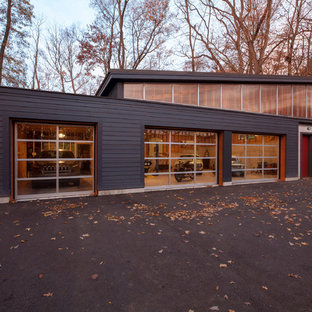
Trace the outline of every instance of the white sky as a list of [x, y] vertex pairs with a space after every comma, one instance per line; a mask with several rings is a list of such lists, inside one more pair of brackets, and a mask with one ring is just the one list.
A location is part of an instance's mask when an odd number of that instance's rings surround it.
[[92, 22], [94, 17], [94, 12], [89, 6], [89, 0], [31, 0], [31, 3], [34, 7], [34, 11], [36, 16], [43, 16], [45, 19], [45, 21], [48, 25], [59, 24], [63, 26], [68, 26], [75, 23], [83, 27]]

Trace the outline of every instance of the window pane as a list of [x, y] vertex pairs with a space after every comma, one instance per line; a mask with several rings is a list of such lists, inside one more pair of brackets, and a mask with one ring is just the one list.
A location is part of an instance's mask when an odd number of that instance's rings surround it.
[[46, 158], [56, 158], [56, 143], [46, 142], [30, 142], [21, 141], [17, 142], [17, 158], [20, 159], [30, 159], [41, 158], [39, 159]]
[[292, 86], [290, 85], [279, 85], [278, 88], [278, 109], [279, 115], [282, 115], [291, 116], [292, 111], [291, 107], [292, 99]]
[[146, 84], [145, 85], [145, 100], [157, 101], [166, 102], [172, 102], [172, 85], [170, 84], [160, 84], [162, 83], [156, 84], [148, 83]]
[[178, 103], [194, 105], [198, 105], [198, 85], [196, 84], [174, 84], [174, 103]]
[[187, 172], [194, 171], [194, 159], [186, 157], [184, 158], [183, 156], [183, 158], [171, 160], [172, 167], [171, 170], [175, 172]]
[[277, 179], [278, 177], [278, 171], [273, 169], [269, 170], [264, 170], [264, 179]]
[[29, 124], [28, 124], [17, 124], [17, 138], [20, 139], [27, 139], [46, 140], [56, 140], [56, 126], [52, 125]]
[[169, 132], [168, 130], [154, 129], [145, 129], [145, 136], [144, 138], [145, 142], [169, 142]]
[[305, 117], [306, 115], [306, 89], [304, 85], [293, 85], [293, 111], [294, 117]]
[[307, 85], [307, 111], [308, 115], [307, 113], [307, 118], [312, 118], [312, 87], [311, 85]]
[[223, 84], [222, 87], [222, 106], [224, 109], [237, 110], [241, 110], [241, 86], [237, 84]]
[[169, 144], [145, 144], [145, 158], [157, 157], [164, 158], [169, 157]]
[[75, 160], [69, 161], [65, 161], [61, 160], [62, 161], [59, 161], [59, 177], [68, 176], [93, 175], [93, 161], [87, 160], [79, 161]]
[[188, 131], [172, 131], [171, 140], [172, 142], [185, 143], [193, 143], [194, 141], [194, 132]]
[[246, 161], [247, 164], [246, 169], [257, 169], [261, 170], [262, 168], [262, 158], [250, 158], [246, 159]]
[[278, 145], [279, 143], [279, 136], [264, 136], [264, 144], [267, 145]]
[[182, 144], [173, 144], [175, 145], [171, 145], [171, 157], [192, 158], [194, 157], [194, 145]]
[[124, 98], [137, 99], [143, 99], [143, 84], [141, 83], [124, 83]]
[[232, 134], [232, 143], [235, 144], [245, 144], [246, 139], [246, 135], [240, 134]]
[[243, 111], [252, 112], [260, 112], [260, 97], [259, 99], [260, 93], [260, 85], [246, 84], [242, 85], [243, 93]]
[[216, 183], [216, 173], [212, 172], [202, 172], [201, 174], [197, 174], [196, 177], [196, 183]]
[[233, 145], [232, 146], [232, 153], [233, 157], [245, 157], [245, 151], [246, 147], [245, 146]]
[[88, 143], [68, 142], [63, 142], [59, 143], [59, 158], [93, 158], [93, 145], [92, 143]]
[[36, 180], [18, 181], [17, 184], [18, 189], [17, 193], [19, 193], [16, 195], [30, 195], [39, 194], [52, 193], [56, 193], [56, 182], [55, 178], [50, 180]]
[[262, 170], [259, 170], [255, 171], [246, 171], [246, 179], [254, 180], [255, 179], [263, 179], [262, 172]]
[[275, 85], [270, 85], [262, 84], [261, 87], [261, 111], [264, 113], [272, 114], [276, 114], [276, 98], [277, 86]]
[[145, 173], [164, 173], [169, 172], [169, 159], [145, 159], [145, 165], [144, 163]]
[[[203, 170], [216, 170], [216, 159], [197, 159], [197, 162], [201, 161], [202, 162], [202, 166]], [[199, 170], [199, 166], [198, 165], [197, 170]]]
[[253, 146], [249, 145], [248, 147], [247, 145], [247, 157], [254, 157], [258, 156], [262, 157], [262, 146]]
[[[247, 168], [246, 167], [245, 163], [246, 159], [244, 158], [240, 158], [233, 156], [232, 157], [232, 176], [244, 176], [243, 170]], [[235, 174], [234, 172], [235, 170]]]
[[264, 156], [278, 156], [279, 152], [279, 147], [277, 146], [264, 146]]
[[216, 157], [216, 146], [198, 145], [196, 147], [196, 157], [201, 157], [199, 158], [206, 157]]
[[197, 132], [196, 135], [196, 142], [199, 143], [205, 143], [216, 144], [217, 140], [217, 135], [216, 133], [208, 132]]
[[171, 184], [174, 185], [192, 184], [194, 184], [194, 173], [178, 173], [178, 172], [176, 173], [171, 175]]
[[93, 190], [93, 178], [68, 178], [66, 179], [60, 179], [59, 182], [59, 190], [60, 192], [64, 192], [91, 191]]
[[256, 145], [262, 144], [262, 140], [263, 136], [262, 135], [258, 135], [251, 134], [247, 135], [247, 144], [258, 144]]
[[278, 158], [264, 158], [264, 168], [278, 168]]
[[232, 171], [232, 181], [241, 181], [245, 179], [245, 173], [247, 172], [243, 171], [239, 171], [235, 170], [237, 171]]
[[169, 183], [169, 175], [145, 175], [144, 179], [145, 183], [145, 187], [149, 187], [158, 186], [168, 185]]
[[220, 108], [221, 100], [221, 85], [219, 84], [199, 84], [199, 105], [202, 106], [210, 107], [215, 108]]
[[77, 140], [84, 141], [84, 140], [88, 141], [92, 141], [93, 139], [93, 127], [83, 126], [60, 126], [59, 129], [59, 140]]
[[54, 161], [18, 161], [17, 163], [18, 167], [17, 170], [17, 174], [18, 178], [22, 178], [43, 177], [56, 177], [56, 162]]

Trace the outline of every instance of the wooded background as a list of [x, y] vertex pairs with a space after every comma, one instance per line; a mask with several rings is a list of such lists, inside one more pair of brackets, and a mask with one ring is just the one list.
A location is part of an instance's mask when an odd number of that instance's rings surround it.
[[7, 86], [85, 94], [94, 94], [106, 73], [112, 68], [129, 69], [178, 70], [247, 73], [252, 74], [274, 74], [307, 76], [312, 75], [312, 54], [311, 50], [312, 32], [312, 0], [122, 0], [91, 0], [90, 5], [95, 11], [95, 20], [83, 30], [76, 25], [69, 26], [55, 25], [46, 30], [44, 18], [34, 16], [34, 8], [30, 0], [0, 0], [0, 85]]

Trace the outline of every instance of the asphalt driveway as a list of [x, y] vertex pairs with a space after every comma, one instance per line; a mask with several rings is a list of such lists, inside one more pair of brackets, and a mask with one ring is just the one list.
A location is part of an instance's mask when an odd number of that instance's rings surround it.
[[118, 311], [158, 312], [255, 311], [312, 312], [312, 179], [295, 182], [275, 183], [148, 193], [32, 202], [0, 205], [0, 311]]

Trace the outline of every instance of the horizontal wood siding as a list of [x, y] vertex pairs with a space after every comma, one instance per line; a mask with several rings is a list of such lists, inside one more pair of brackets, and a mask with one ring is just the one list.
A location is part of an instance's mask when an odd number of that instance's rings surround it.
[[[257, 114], [236, 112], [183, 105], [158, 103], [149, 103], [141, 101], [72, 95], [57, 93], [33, 91], [18, 89], [0, 88], [0, 196], [9, 196], [10, 190], [10, 136], [9, 123], [10, 119], [30, 119], [60, 122], [84, 122], [98, 124], [98, 147], [97, 152], [98, 162], [98, 190], [120, 189], [127, 188], [140, 188], [144, 186], [143, 169], [143, 153], [144, 127], [182, 128], [208, 130], [223, 130], [228, 131], [225, 139], [226, 145], [231, 142], [229, 134], [233, 132], [244, 132], [282, 134], [286, 134], [286, 177], [297, 177], [297, 143], [298, 119]], [[224, 163], [224, 181], [228, 181], [230, 173], [230, 163]], [[224, 160], [231, 160], [231, 155], [224, 154]], [[225, 152], [229, 153], [232, 149], [226, 147]]]

